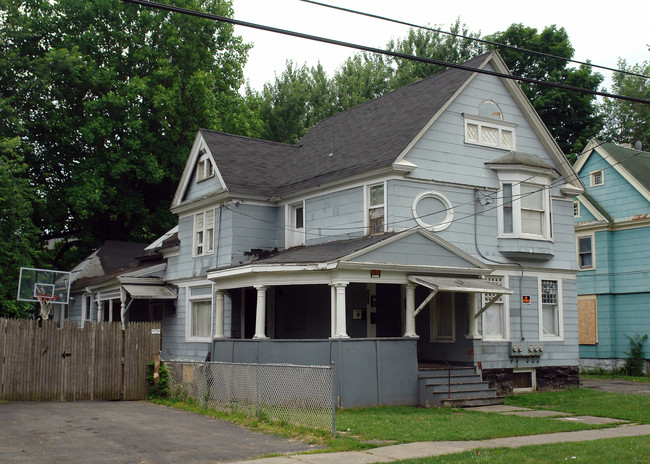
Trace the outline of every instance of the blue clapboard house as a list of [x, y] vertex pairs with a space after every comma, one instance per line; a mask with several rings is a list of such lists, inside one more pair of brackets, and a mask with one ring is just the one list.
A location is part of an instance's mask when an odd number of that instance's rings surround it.
[[[340, 406], [477, 404], [495, 402], [506, 392], [578, 386], [578, 336], [577, 269], [573, 224], [574, 198], [585, 189], [515, 80], [464, 69], [450, 69], [318, 122], [297, 144], [278, 143], [203, 129], [197, 133], [170, 209], [178, 216], [178, 227], [145, 249], [166, 263], [162, 277], [146, 269], [110, 283], [123, 319], [129, 318], [131, 300], [158, 302], [163, 334], [162, 357], [166, 360], [206, 360], [241, 363], [334, 364], [336, 396]], [[464, 62], [466, 68], [508, 74], [508, 69], [495, 51]]]
[[[601, 367], [607, 369], [620, 368], [630, 346], [628, 336], [650, 334], [650, 214], [650, 153], [614, 144], [592, 140], [577, 160], [575, 168], [587, 190], [578, 196], [574, 203], [574, 215], [578, 266], [578, 296], [579, 336], [581, 365], [586, 368]], [[645, 357], [650, 359], [650, 350], [646, 345]]]

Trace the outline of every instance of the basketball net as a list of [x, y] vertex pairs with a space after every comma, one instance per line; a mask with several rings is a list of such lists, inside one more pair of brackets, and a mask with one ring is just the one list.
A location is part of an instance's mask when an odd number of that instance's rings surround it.
[[51, 295], [39, 294], [37, 297], [40, 304], [40, 314], [43, 320], [48, 318], [52, 312], [55, 300], [57, 299], [57, 295]]

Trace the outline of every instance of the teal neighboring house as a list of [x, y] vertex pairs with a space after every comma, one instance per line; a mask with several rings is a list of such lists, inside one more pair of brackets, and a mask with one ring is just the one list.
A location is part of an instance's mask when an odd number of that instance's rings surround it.
[[[578, 277], [579, 343], [580, 364], [582, 368], [602, 367], [608, 369], [621, 366], [629, 348], [628, 336], [650, 334], [650, 153], [619, 145], [592, 140], [573, 166], [586, 188], [585, 193], [577, 196], [574, 205], [576, 247], [579, 270]], [[645, 359], [650, 358], [650, 347], [645, 346]]]

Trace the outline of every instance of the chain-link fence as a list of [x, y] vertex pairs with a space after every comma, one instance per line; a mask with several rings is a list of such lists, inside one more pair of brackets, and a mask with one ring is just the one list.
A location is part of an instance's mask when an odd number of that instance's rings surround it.
[[169, 375], [170, 390], [172, 395], [191, 398], [203, 407], [234, 413], [241, 413], [274, 421], [334, 431], [335, 423], [333, 389], [333, 368], [329, 366], [309, 366], [282, 364], [247, 364], [212, 362], [165, 362]]

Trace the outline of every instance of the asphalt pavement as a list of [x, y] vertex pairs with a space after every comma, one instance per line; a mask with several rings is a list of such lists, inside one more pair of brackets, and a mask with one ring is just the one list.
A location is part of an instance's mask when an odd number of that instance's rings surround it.
[[126, 464], [217, 463], [248, 459], [276, 453], [295, 453], [315, 448], [301, 441], [284, 439], [247, 430], [228, 422], [181, 410], [139, 401], [118, 402], [98, 401], [80, 401], [76, 402], [14, 402], [0, 405], [0, 463], [69, 464], [85, 463], [102, 464]]

